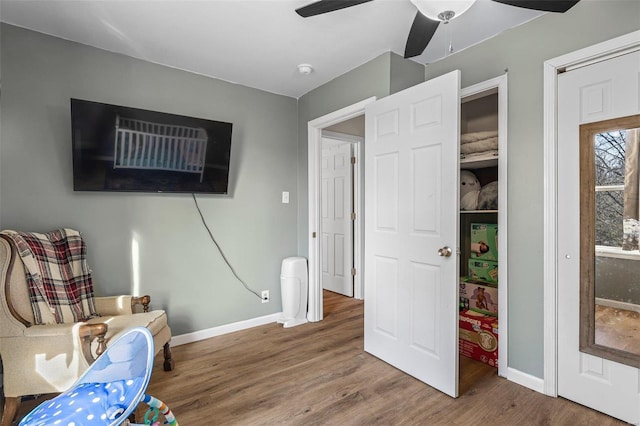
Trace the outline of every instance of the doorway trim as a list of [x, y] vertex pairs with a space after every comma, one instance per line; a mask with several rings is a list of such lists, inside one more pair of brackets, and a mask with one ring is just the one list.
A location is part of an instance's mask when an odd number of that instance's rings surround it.
[[[309, 296], [307, 317], [309, 321], [315, 322], [323, 320], [323, 302], [321, 281], [320, 248], [321, 215], [320, 211], [321, 205], [320, 201], [321, 193], [321, 149], [322, 129], [363, 114], [367, 105], [375, 101], [377, 97], [371, 97], [308, 122], [308, 232]], [[354, 238], [354, 253], [356, 245], [360, 245], [360, 259], [354, 259], [354, 267], [363, 274], [361, 237], [359, 241]], [[362, 297], [362, 288], [358, 289], [356, 285], [354, 296], [358, 294]], [[363, 286], [363, 280], [359, 279], [360, 285]]]
[[558, 147], [557, 126], [557, 82], [558, 74], [580, 67], [608, 59], [612, 57], [640, 49], [640, 30], [545, 61], [543, 66], [544, 148], [544, 169], [543, 173], [544, 183], [544, 270], [544, 325], [543, 392], [550, 396], [558, 397], [557, 368], [557, 340], [558, 336], [557, 323], [558, 311], [557, 300], [558, 278], [558, 245], [557, 224], [558, 219], [557, 202], [557, 187], [558, 175], [557, 152]]

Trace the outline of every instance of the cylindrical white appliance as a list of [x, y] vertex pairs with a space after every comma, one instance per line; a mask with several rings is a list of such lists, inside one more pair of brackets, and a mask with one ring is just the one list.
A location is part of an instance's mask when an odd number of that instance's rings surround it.
[[281, 270], [281, 287], [283, 314], [277, 322], [282, 323], [284, 328], [296, 326], [307, 322], [307, 307], [308, 279], [307, 260], [303, 257], [290, 257], [283, 260]]

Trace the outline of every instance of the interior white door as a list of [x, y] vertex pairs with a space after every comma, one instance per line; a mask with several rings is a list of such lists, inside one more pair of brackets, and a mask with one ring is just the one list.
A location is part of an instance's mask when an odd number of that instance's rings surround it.
[[458, 181], [460, 77], [459, 71], [455, 71], [384, 98], [366, 107], [365, 194], [365, 326], [364, 347], [366, 351], [447, 394], [457, 398], [458, 391], [458, 262], [457, 255], [458, 233]]
[[634, 424], [640, 423], [640, 378], [638, 369], [584, 353], [579, 351], [579, 326], [581, 319], [579, 313], [580, 234], [579, 223], [579, 125], [619, 117], [637, 114], [640, 110], [638, 79], [640, 72], [640, 52], [635, 52], [566, 72], [558, 76], [558, 162], [559, 166], [558, 183], [558, 227], [558, 394], [574, 401]]
[[322, 141], [321, 200], [322, 224], [322, 285], [324, 289], [336, 292], [353, 298], [353, 277], [351, 273], [353, 265], [353, 223], [351, 219], [352, 205], [352, 177], [351, 166], [352, 144], [323, 137]]

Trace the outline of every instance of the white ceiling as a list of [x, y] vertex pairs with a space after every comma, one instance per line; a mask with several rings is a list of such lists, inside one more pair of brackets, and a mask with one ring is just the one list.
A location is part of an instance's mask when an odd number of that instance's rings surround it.
[[[293, 10], [314, 0], [0, 0], [0, 19], [4, 22], [137, 58], [296, 98], [389, 50], [403, 56], [406, 39], [416, 12], [410, 0], [378, 0], [326, 14], [308, 18], [300, 18]], [[423, 55], [412, 59], [424, 65], [445, 56], [451, 38], [455, 50], [459, 51], [510, 28], [538, 17], [540, 12], [504, 5], [488, 0], [478, 0], [467, 12], [446, 25], [441, 24]], [[310, 63], [315, 71], [308, 75], [298, 75], [297, 64]]]

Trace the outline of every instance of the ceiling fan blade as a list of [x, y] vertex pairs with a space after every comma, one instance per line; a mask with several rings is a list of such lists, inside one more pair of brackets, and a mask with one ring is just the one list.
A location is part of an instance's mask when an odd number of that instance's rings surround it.
[[405, 49], [404, 58], [409, 58], [421, 55], [432, 38], [441, 21], [433, 20], [423, 15], [419, 12], [417, 12], [410, 30]]
[[500, 3], [523, 8], [543, 11], [548, 12], [557, 12], [564, 13], [576, 4], [577, 4], [579, 0], [492, 0]]
[[321, 0], [299, 8], [295, 10], [300, 16], [305, 18], [350, 7], [371, 1], [373, 0]]

